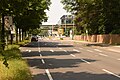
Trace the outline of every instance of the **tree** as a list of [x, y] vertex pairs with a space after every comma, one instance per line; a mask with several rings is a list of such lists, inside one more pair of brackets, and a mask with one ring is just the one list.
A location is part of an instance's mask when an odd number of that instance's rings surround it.
[[[18, 30], [18, 28], [23, 29], [24, 32], [27, 31], [32, 28], [33, 30], [33, 28], [37, 28], [42, 21], [46, 21], [47, 19], [45, 10], [48, 9], [49, 9], [49, 5], [51, 4], [50, 0], [1, 0], [0, 3], [0, 15], [2, 15], [2, 25], [1, 36], [1, 40], [2, 48], [4, 51], [5, 43], [5, 39], [4, 34], [5, 36], [4, 23], [4, 16], [12, 16], [15, 24], [17, 28]], [[7, 66], [6, 62], [6, 58], [4, 62], [6, 65]]]
[[87, 29], [88, 31], [88, 33], [91, 34], [101, 34], [116, 33], [120, 33], [120, 14], [119, 16], [120, 10], [120, 1], [118, 0], [71, 0], [69, 1], [65, 0], [60, 1], [62, 2], [64, 6], [65, 4], [64, 9], [66, 9], [68, 12], [75, 13], [76, 19], [75, 17], [75, 22], [78, 30], [79, 30], [83, 33], [85, 33]]

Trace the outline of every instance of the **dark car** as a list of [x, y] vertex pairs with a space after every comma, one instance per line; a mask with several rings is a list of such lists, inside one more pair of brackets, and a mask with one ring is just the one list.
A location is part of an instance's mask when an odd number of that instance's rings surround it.
[[36, 36], [32, 36], [31, 41], [31, 42], [36, 41], [38, 41], [38, 37]]

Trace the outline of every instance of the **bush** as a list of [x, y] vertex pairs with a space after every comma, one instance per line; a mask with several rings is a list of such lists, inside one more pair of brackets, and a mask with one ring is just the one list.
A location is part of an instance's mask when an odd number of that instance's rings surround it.
[[[21, 53], [19, 49], [18, 50], [18, 46], [14, 45], [11, 46], [10, 44], [3, 53], [3, 55], [0, 55], [0, 80], [31, 80], [31, 74], [27, 64], [23, 59], [22, 61]], [[8, 64], [8, 67], [5, 66]]]
[[10, 68], [5, 67], [2, 63], [2, 61], [0, 61], [1, 66], [0, 69], [0, 75], [1, 73], [0, 78], [0, 80], [31, 80], [31, 75], [27, 65], [25, 62], [26, 61], [15, 59], [10, 60], [8, 61], [9, 67]]

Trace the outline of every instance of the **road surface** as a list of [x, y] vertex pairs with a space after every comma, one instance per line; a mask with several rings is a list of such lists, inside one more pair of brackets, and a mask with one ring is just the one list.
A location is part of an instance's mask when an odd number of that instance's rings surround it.
[[79, 43], [71, 41], [59, 40], [49, 39], [45, 38], [43, 39], [39, 39], [39, 41], [37, 42], [32, 42], [25, 46], [20, 48], [22, 52], [23, 58], [27, 60], [29, 66], [33, 76], [33, 80], [120, 80], [120, 54], [118, 50], [115, 53], [115, 49], [103, 48], [87, 46], [83, 43]]

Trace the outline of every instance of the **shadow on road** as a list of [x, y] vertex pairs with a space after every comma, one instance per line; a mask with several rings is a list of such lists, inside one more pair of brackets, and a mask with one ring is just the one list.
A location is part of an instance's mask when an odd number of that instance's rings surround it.
[[[53, 80], [120, 80], [120, 79], [112, 75], [108, 74], [96, 74], [85, 72], [73, 73], [75, 72], [67, 72], [65, 73], [51, 73], [52, 77], [53, 75]], [[34, 79], [33, 77], [34, 80], [40, 80], [35, 78], [39, 76], [43, 77], [45, 75], [39, 74], [38, 75], [34, 75]]]
[[90, 43], [92, 44], [88, 43], [90, 44], [86, 44], [86, 46], [91, 47], [92, 46], [96, 46], [105, 47], [109, 47], [110, 45], [109, 44], [97, 43]]
[[[76, 64], [86, 63], [84, 62], [79, 59], [62, 59], [48, 58], [44, 58], [44, 61], [48, 63], [44, 64], [40, 64], [41, 60], [38, 58], [34, 58], [32, 59], [27, 59], [28, 63], [30, 67], [33, 67], [41, 69], [50, 69], [63, 68], [70, 68], [77, 67], [79, 66]], [[95, 62], [96, 60], [87, 59], [83, 59], [90, 62]]]
[[[40, 47], [74, 47], [72, 45], [66, 44], [68, 45], [64, 44], [61, 44], [57, 42], [47, 42], [41, 41], [43, 42], [31, 42], [28, 44], [22, 47], [29, 47], [34, 48], [39, 46]], [[60, 45], [59, 46], [59, 44], [60, 44]]]

